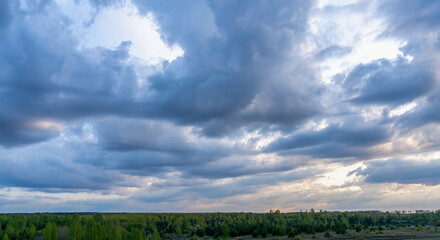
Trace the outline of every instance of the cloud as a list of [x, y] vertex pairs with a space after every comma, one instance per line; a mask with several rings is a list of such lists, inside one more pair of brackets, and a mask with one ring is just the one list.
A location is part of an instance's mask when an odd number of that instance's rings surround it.
[[[11, 200], [15, 195], [28, 196], [22, 204], [38, 198], [35, 208], [58, 210], [68, 209], [127, 210], [153, 209], [159, 211], [186, 209], [218, 210], [225, 209], [261, 211], [271, 205], [288, 206], [342, 208], [355, 200], [358, 208], [373, 206], [373, 202], [386, 205], [395, 197], [389, 183], [409, 184], [419, 183], [428, 188], [439, 184], [434, 174], [438, 161], [422, 162], [399, 160], [398, 155], [409, 151], [420, 153], [438, 148], [440, 141], [436, 135], [440, 118], [438, 74], [438, 2], [430, 1], [405, 3], [396, 1], [321, 6], [309, 1], [158, 1], [141, 1], [97, 0], [71, 3], [85, 15], [75, 19], [76, 12], [56, 1], [4, 1], [0, 3], [0, 149], [0, 201], [15, 209], [20, 207]], [[93, 27], [112, 25], [113, 16], [123, 17], [128, 22], [144, 19], [149, 28], [142, 33], [155, 35], [155, 46], [137, 38], [102, 36]], [[317, 181], [327, 170], [329, 161], [338, 166], [362, 161], [368, 168], [356, 170], [359, 179], [342, 186], [325, 186]], [[136, 49], [148, 50], [154, 46], [154, 61], [145, 61]], [[371, 196], [377, 183], [387, 187], [377, 196]], [[413, 107], [400, 114], [389, 114], [409, 104]], [[393, 159], [384, 162], [368, 160], [385, 156]], [[184, 54], [168, 55], [180, 47]], [[44, 204], [57, 202], [57, 206], [44, 208]], [[83, 200], [84, 193], [91, 198]]]
[[352, 51], [351, 47], [347, 46], [332, 45], [328, 47], [327, 47], [320, 51], [315, 55], [315, 59], [320, 60], [325, 60], [329, 58], [336, 58], [341, 57], [348, 54]]
[[[57, 8], [55, 3], [34, 4], [29, 2], [24, 9], [17, 3], [11, 5], [14, 12], [11, 25], [1, 43], [3, 51], [0, 57], [3, 79], [1, 88], [3, 105], [0, 109], [1, 115], [14, 115], [20, 121], [25, 121], [29, 118], [71, 121], [75, 119], [107, 115], [159, 119], [166, 119], [183, 125], [197, 125], [202, 129], [201, 133], [211, 136], [221, 136], [240, 128], [261, 128], [268, 124], [291, 126], [299, 124], [319, 112], [319, 90], [312, 83], [316, 77], [311, 69], [304, 67], [304, 60], [295, 51], [305, 34], [308, 4], [300, 2], [294, 4], [281, 2], [269, 5], [249, 3], [243, 4], [230, 3], [214, 4], [195, 1], [189, 12], [181, 11], [172, 18], [162, 12], [174, 9], [167, 6], [147, 6], [155, 12], [166, 41], [181, 44], [185, 51], [184, 56], [165, 65], [164, 71], [149, 77], [146, 84], [141, 84], [134, 67], [129, 60], [130, 41], [122, 42], [116, 49], [96, 48], [79, 49], [79, 39], [72, 34], [69, 21], [61, 14], [50, 9]], [[193, 24], [182, 24], [186, 21], [175, 21], [179, 16], [183, 19], [194, 12], [207, 20]], [[223, 8], [240, 8], [247, 11], [247, 17], [243, 19], [241, 11], [230, 12], [228, 16], [223, 15]], [[93, 4], [99, 9], [110, 3], [106, 1]], [[266, 24], [256, 24], [262, 16], [272, 16], [263, 18]], [[25, 143], [47, 140], [42, 137]], [[266, 15], [267, 9], [275, 13]]]
[[[57, 192], [70, 191], [76, 191], [105, 190], [123, 183], [123, 177], [115, 172], [103, 171], [90, 166], [72, 163], [70, 160], [72, 154], [71, 149], [54, 149], [43, 144], [24, 149], [19, 152], [15, 152], [12, 150], [3, 150], [0, 158], [1, 168], [0, 186], [7, 187], [17, 187], [35, 189], [39, 189], [42, 191], [53, 191]], [[42, 149], [51, 150], [51, 153], [44, 153]]]
[[[16, 12], [10, 26], [1, 41], [2, 52], [0, 56], [2, 83], [0, 87], [2, 105], [0, 111], [4, 125], [25, 125], [31, 121], [38, 121], [49, 119], [54, 121], [67, 120], [89, 116], [104, 114], [126, 113], [125, 108], [134, 108], [129, 106], [124, 107], [132, 96], [137, 81], [133, 68], [125, 63], [128, 56], [127, 51], [130, 45], [127, 41], [114, 50], [102, 49], [98, 48], [85, 51], [77, 50], [77, 43], [68, 30], [68, 23], [55, 11], [51, 11], [52, 4], [46, 4], [47, 7], [35, 6], [29, 3], [27, 8], [35, 10], [20, 11], [15, 3], [12, 8]], [[19, 137], [11, 138], [11, 143], [1, 142], [5, 146], [14, 145], [14, 140], [18, 144], [33, 143], [39, 140], [46, 140], [50, 135], [44, 133], [42, 137], [35, 137], [30, 140], [22, 137], [23, 141], [16, 141]], [[21, 136], [23, 129], [13, 128], [7, 128], [10, 136]], [[42, 7], [38, 11], [33, 8]], [[9, 119], [15, 123], [8, 123]]]
[[[413, 89], [409, 91], [403, 91], [400, 93], [403, 99], [409, 100], [410, 98], [423, 97], [418, 106], [414, 110], [403, 115], [396, 121], [399, 127], [408, 131], [424, 126], [430, 123], [438, 123], [440, 120], [438, 98], [439, 86], [438, 84], [439, 80], [436, 68], [438, 61], [439, 46], [438, 30], [440, 11], [440, 4], [435, 1], [424, 1], [412, 2], [404, 6], [402, 1], [397, 0], [379, 4], [378, 15], [388, 20], [384, 31], [383, 36], [396, 36], [400, 37], [406, 41], [406, 45], [401, 49], [404, 54], [408, 54], [414, 58], [404, 69], [396, 68], [395, 76], [400, 76], [403, 80], [400, 86], [395, 86], [396, 89]], [[405, 77], [400, 75], [407, 74]]]
[[439, 21], [440, 3], [434, 0], [420, 1], [406, 3], [406, 1], [398, 0], [382, 2], [378, 8], [382, 16], [388, 19], [387, 29], [386, 34], [391, 35], [399, 34], [409, 38], [427, 37], [425, 33], [434, 30], [440, 25]]
[[[99, 149], [96, 144], [96, 138], [93, 133], [89, 124], [81, 124], [80, 125], [67, 127], [63, 132], [58, 134], [58, 136], [40, 143], [11, 148], [0, 148], [0, 164], [2, 167], [0, 170], [0, 189], [4, 187], [13, 187], [30, 189], [30, 191], [53, 192], [90, 192], [97, 191], [105, 192], [115, 188], [126, 187], [135, 187], [139, 185], [138, 179], [124, 174], [121, 172], [110, 169], [106, 170], [99, 166], [94, 166], [89, 162], [82, 162], [77, 159], [87, 159], [91, 156], [96, 155]], [[38, 123], [42, 125], [49, 123]]]
[[19, 119], [4, 117], [0, 117], [0, 145], [3, 145], [5, 147], [16, 147], [39, 142], [58, 136], [61, 130], [56, 123], [52, 124], [49, 122], [45, 122], [48, 124], [41, 124], [41, 122], [18, 118]]
[[147, 121], [128, 119], [113, 119], [106, 121], [101, 121], [96, 123], [96, 131], [102, 147], [107, 150], [116, 151], [121, 151], [144, 150], [162, 152], [174, 152], [179, 153], [194, 150], [193, 144], [190, 143], [188, 138], [191, 132], [191, 129], [180, 128], [170, 123], [154, 121]]
[[268, 145], [265, 149], [266, 152], [276, 152], [283, 155], [303, 154], [323, 158], [339, 158], [356, 156], [363, 157], [373, 154], [368, 148], [375, 145], [386, 142], [390, 139], [391, 135], [384, 126], [379, 126], [375, 125], [369, 126], [351, 122], [340, 125], [332, 124], [321, 130], [300, 130], [287, 137], [277, 139]]
[[[279, 159], [275, 156], [267, 156], [263, 159], [253, 147], [243, 147], [241, 143], [230, 138], [220, 139], [215, 139], [199, 136], [192, 128], [179, 126], [168, 122], [160, 121], [151, 121], [136, 119], [107, 118], [93, 123], [93, 135], [96, 139], [95, 148], [83, 150], [88, 153], [81, 156], [77, 161], [85, 164], [87, 163], [107, 169], [119, 170], [129, 175], [154, 176], [162, 176], [172, 171], [178, 171], [186, 178], [200, 177], [210, 179], [219, 179], [223, 178], [247, 176], [260, 173], [283, 172], [303, 166], [305, 162], [299, 159], [296, 161]], [[96, 148], [102, 149], [98, 152]]]
[[91, 190], [98, 190], [107, 189], [115, 184], [117, 180], [113, 174], [112, 175], [102, 172], [91, 174], [91, 171], [81, 168], [70, 166], [66, 166], [66, 163], [58, 160], [48, 160], [26, 163], [19, 163], [9, 160], [2, 159], [1, 181], [1, 185], [5, 187], [18, 187], [38, 189], [46, 191], [65, 191], [69, 189], [86, 191]]
[[242, 151], [235, 147], [233, 143], [220, 140], [206, 138], [196, 135], [192, 127], [185, 127], [176, 125], [169, 122], [134, 119], [108, 118], [90, 123], [93, 127], [93, 135], [97, 141], [94, 146], [99, 149], [97, 152], [95, 148], [84, 150], [88, 152], [88, 157], [78, 159], [79, 162], [92, 164], [102, 168], [120, 170], [130, 174], [141, 175], [150, 175], [161, 174], [179, 168], [181, 172], [188, 168], [202, 166], [210, 162], [219, 160], [230, 155]]
[[440, 160], [423, 161], [403, 160], [396, 158], [379, 161], [372, 161], [367, 163], [365, 169], [359, 170], [357, 172], [360, 176], [365, 176], [365, 181], [369, 183], [390, 183], [411, 184], [415, 184], [436, 185], [440, 184], [440, 178], [438, 175], [440, 168]]
[[268, 154], [264, 156], [259, 155], [255, 156], [249, 155], [234, 155], [216, 160], [217, 161], [207, 162], [201, 165], [192, 166], [184, 171], [184, 176], [196, 176], [211, 179], [233, 178], [266, 173], [283, 173], [300, 167], [306, 165], [305, 161], [302, 159], [283, 159], [276, 156], [271, 156]]
[[434, 73], [428, 67], [430, 63], [424, 62], [419, 63], [415, 62], [409, 62], [404, 57], [400, 57], [394, 61], [383, 59], [377, 60], [367, 64], [360, 64], [351, 71], [344, 80], [343, 85], [347, 90], [349, 96], [354, 96], [349, 100], [356, 104], [381, 104], [398, 105], [409, 102], [419, 97], [424, 95], [432, 89], [435, 85]]
[[[166, 5], [171, 3], [137, 3], [141, 7], [154, 12], [167, 41], [180, 43], [185, 52], [184, 56], [169, 64], [163, 71], [149, 78], [149, 82], [155, 94], [153, 111], [155, 115], [183, 124], [196, 124], [204, 129], [201, 133], [211, 136], [222, 136], [238, 128], [252, 126], [260, 127], [266, 124], [283, 125], [297, 125], [318, 112], [320, 105], [318, 100], [319, 90], [313, 84], [315, 77], [312, 70], [304, 66], [304, 60], [294, 51], [305, 35], [308, 3], [300, 2], [279, 2], [272, 4], [249, 2], [225, 2], [219, 3], [213, 2], [195, 1], [189, 5], [181, 6], [184, 10]], [[195, 16], [204, 17], [205, 21], [192, 21]]]
[[177, 178], [175, 183], [166, 182], [162, 183], [160, 182], [152, 184], [147, 194], [141, 194], [133, 196], [132, 199], [144, 202], [167, 202], [190, 201], [196, 201], [199, 199], [221, 199], [257, 193], [265, 187], [283, 183], [291, 183], [313, 177], [317, 174], [324, 172], [320, 169], [296, 169], [298, 170], [288, 171], [284, 173], [263, 173], [231, 180], [226, 182], [220, 181], [196, 181], [196, 179], [186, 180]]

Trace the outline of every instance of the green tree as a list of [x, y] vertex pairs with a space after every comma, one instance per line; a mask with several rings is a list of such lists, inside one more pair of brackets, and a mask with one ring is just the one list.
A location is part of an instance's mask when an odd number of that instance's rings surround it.
[[130, 235], [130, 240], [143, 240], [142, 233], [139, 229], [133, 229]]
[[151, 240], [161, 240], [160, 234], [159, 233], [156, 227], [155, 229], [154, 227], [153, 232], [153, 233], [149, 235], [148, 239]]
[[263, 227], [261, 231], [261, 235], [263, 238], [267, 237], [268, 233], [267, 229], [265, 228], [267, 227]]
[[122, 239], [121, 228], [122, 227], [116, 226], [111, 226], [110, 231], [109, 229], [108, 236], [109, 240], [120, 240]]
[[11, 220], [11, 222], [10, 220], [6, 226], [6, 233], [14, 239], [18, 238], [19, 234], [18, 228], [17, 230], [14, 226], [15, 225], [15, 221]]
[[349, 229], [350, 226], [347, 218], [343, 217], [342, 218], [341, 223], [343, 228], [345, 229]]
[[3, 240], [9, 240], [9, 238], [7, 233], [5, 233], [3, 237]]
[[289, 231], [288, 236], [290, 238], [292, 238], [297, 235], [297, 233], [295, 229], [296, 228], [291, 227]]
[[259, 234], [259, 233], [258, 229], [254, 229], [253, 233], [252, 231], [252, 236], [255, 238], [257, 238]]
[[43, 240], [56, 240], [58, 239], [58, 235], [57, 226], [53, 223], [49, 222], [43, 230]]
[[285, 224], [282, 224], [280, 227], [279, 234], [282, 236], [286, 235], [287, 229]]
[[70, 237], [74, 240], [81, 240], [83, 236], [83, 231], [81, 223], [78, 215], [75, 215], [71, 225], [70, 224], [69, 233]]
[[228, 237], [230, 233], [230, 230], [227, 224], [224, 224], [222, 228], [222, 234], [224, 237]]
[[182, 222], [182, 226], [181, 228], [183, 233], [186, 233], [190, 228], [190, 224], [187, 218], [184, 218]]
[[30, 239], [34, 239], [37, 231], [34, 225], [32, 224], [31, 226], [26, 229], [26, 233], [27, 235]]
[[181, 234], [182, 236], [182, 230], [180, 226], [178, 224], [175, 231], [176, 233], [176, 234], [180, 236]]
[[96, 222], [93, 218], [91, 218], [87, 220], [87, 224], [85, 228], [85, 239], [88, 240], [96, 240], [100, 239], [100, 234], [99, 230], [100, 230], [97, 223]]

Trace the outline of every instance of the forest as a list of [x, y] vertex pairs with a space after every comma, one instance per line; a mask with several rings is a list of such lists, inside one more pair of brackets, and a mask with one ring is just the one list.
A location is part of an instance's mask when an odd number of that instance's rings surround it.
[[429, 229], [437, 234], [440, 223], [440, 210], [428, 212], [404, 214], [399, 212], [340, 212], [316, 211], [312, 210], [302, 212], [282, 213], [278, 210], [261, 213], [46, 213], [24, 214], [0, 214], [0, 240], [16, 240], [37, 239], [50, 240], [61, 239], [84, 240], [135, 240], [184, 239], [224, 239], [269, 238], [273, 239], [286, 238], [300, 239], [308, 234], [315, 238], [315, 234], [319, 234], [326, 238], [338, 236], [354, 236], [358, 233], [368, 231], [369, 233], [386, 231], [390, 229], [412, 229], [417, 232], [423, 229]]

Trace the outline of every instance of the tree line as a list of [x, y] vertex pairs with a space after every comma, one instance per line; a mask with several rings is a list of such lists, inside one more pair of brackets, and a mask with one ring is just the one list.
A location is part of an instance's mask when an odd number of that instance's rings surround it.
[[315, 212], [312, 208], [310, 211], [290, 213], [282, 213], [278, 210], [265, 213], [184, 213], [108, 214], [95, 213], [71, 214], [66, 213], [60, 214], [51, 213], [29, 214], [0, 214], [0, 240], [22, 240], [35, 239], [52, 240], [61, 239], [84, 240], [156, 240], [182, 237], [195, 239], [204, 237], [215, 238], [227, 238], [248, 235], [256, 237], [279, 236], [286, 236], [293, 237], [302, 233], [308, 233], [333, 232], [337, 234], [344, 234], [350, 229], [357, 231], [367, 229], [378, 230], [396, 227], [421, 226], [427, 225], [440, 226], [440, 210], [432, 212], [406, 214], [385, 212], [374, 213], [358, 212], [331, 212], [323, 211]]

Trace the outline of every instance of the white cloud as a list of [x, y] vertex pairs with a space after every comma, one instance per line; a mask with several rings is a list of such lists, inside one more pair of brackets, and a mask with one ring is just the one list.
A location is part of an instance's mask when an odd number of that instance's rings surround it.
[[172, 61], [178, 57], [183, 55], [183, 50], [177, 45], [169, 46], [161, 40], [160, 30], [154, 19], [154, 16], [150, 13], [145, 16], [140, 15], [136, 7], [129, 1], [123, 1], [120, 5], [106, 7], [97, 11], [92, 8], [89, 2], [84, 0], [76, 2], [63, 0], [58, 0], [59, 7], [63, 13], [69, 17], [72, 22], [72, 31], [76, 33], [81, 40], [81, 48], [103, 47], [113, 49], [120, 45], [124, 41], [130, 41], [132, 44], [129, 52], [131, 56], [141, 59], [150, 64], [156, 64], [165, 60]]
[[[326, 166], [333, 169], [326, 173], [321, 177], [316, 180], [317, 183], [330, 187], [334, 186], [339, 187], [349, 183], [355, 182], [359, 180], [357, 176], [353, 174], [349, 174], [354, 170], [360, 168], [365, 168], [364, 164], [362, 162], [347, 166], [342, 166], [338, 164], [337, 164], [333, 166]], [[346, 189], [354, 189], [352, 188], [343, 188]], [[359, 188], [354, 188], [357, 189]]]
[[417, 103], [413, 101], [413, 102], [408, 103], [397, 107], [393, 109], [389, 112], [389, 117], [399, 116], [414, 109], [417, 105]]
[[[390, 59], [394, 59], [399, 55], [403, 55], [399, 49], [407, 43], [404, 40], [390, 37], [386, 38], [380, 36], [386, 25], [383, 19], [377, 17], [376, 13], [376, 6], [373, 2], [369, 4], [362, 3], [358, 6], [344, 6], [350, 4], [340, 1], [321, 1], [317, 8], [313, 13], [310, 19], [310, 26], [313, 42], [309, 49], [312, 53], [333, 45], [350, 47], [351, 51], [347, 54], [339, 57], [330, 58], [320, 63], [322, 72], [321, 73], [323, 83], [330, 83], [333, 76], [338, 73], [347, 72], [359, 64], [366, 63], [382, 58]], [[335, 5], [340, 7], [328, 9], [328, 5]], [[349, 3], [355, 3], [359, 1], [352, 1]]]

